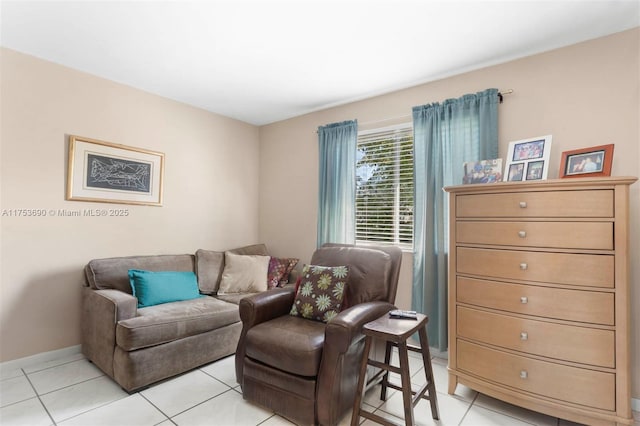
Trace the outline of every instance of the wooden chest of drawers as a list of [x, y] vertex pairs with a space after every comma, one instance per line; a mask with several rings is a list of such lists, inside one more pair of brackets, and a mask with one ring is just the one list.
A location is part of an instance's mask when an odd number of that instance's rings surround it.
[[588, 178], [457, 186], [445, 188], [450, 194], [449, 308], [449, 393], [453, 393], [459, 382], [478, 391], [520, 406], [577, 422], [598, 425], [632, 424], [630, 401], [628, 242], [628, 187], [638, 179], [631, 177], [615, 178]]

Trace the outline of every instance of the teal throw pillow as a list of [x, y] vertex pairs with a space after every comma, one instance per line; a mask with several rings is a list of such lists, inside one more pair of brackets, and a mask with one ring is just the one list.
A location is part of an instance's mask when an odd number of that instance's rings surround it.
[[186, 272], [168, 271], [156, 272], [132, 269], [128, 271], [130, 282], [134, 296], [138, 298], [138, 307], [141, 308], [170, 302], [194, 299], [201, 297], [198, 287], [196, 276], [194, 272]]

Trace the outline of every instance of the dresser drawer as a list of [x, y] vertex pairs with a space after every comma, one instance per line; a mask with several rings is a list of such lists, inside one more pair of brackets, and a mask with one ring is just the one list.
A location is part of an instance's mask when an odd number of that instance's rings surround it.
[[594, 291], [573, 290], [505, 283], [462, 277], [457, 277], [457, 302], [465, 303], [505, 311], [541, 317], [589, 323], [608, 325], [614, 325], [614, 294]]
[[547, 397], [582, 405], [607, 410], [615, 410], [615, 374], [556, 364], [507, 353], [475, 344], [462, 340], [457, 340], [457, 363], [458, 369], [504, 385]]
[[580, 191], [520, 192], [516, 193], [478, 194], [460, 195], [456, 197], [456, 217], [598, 217], [613, 217], [614, 209], [614, 196], [612, 190], [584, 190]]
[[525, 319], [463, 307], [457, 307], [457, 334], [461, 337], [503, 347], [514, 350], [561, 360], [611, 368], [615, 367], [614, 338], [614, 331], [581, 327]]
[[499, 250], [457, 247], [457, 272], [463, 274], [469, 274], [500, 278], [571, 285], [612, 288], [614, 287], [614, 255], [596, 255]]
[[456, 225], [456, 239], [457, 243], [480, 244], [550, 248], [593, 249], [613, 250], [613, 222], [484, 222], [458, 221]]

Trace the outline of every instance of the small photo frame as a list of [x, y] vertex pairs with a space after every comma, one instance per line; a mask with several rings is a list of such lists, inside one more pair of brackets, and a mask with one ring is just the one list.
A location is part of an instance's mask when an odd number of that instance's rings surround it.
[[525, 180], [541, 180], [544, 169], [544, 161], [531, 161], [527, 163], [527, 171], [526, 175]]
[[510, 142], [508, 150], [507, 161], [504, 176], [504, 181], [515, 181], [546, 180], [547, 178], [552, 139], [552, 135], [547, 135], [539, 137]]
[[164, 154], [157, 152], [71, 135], [69, 139], [69, 151], [66, 200], [162, 206], [164, 162]]
[[507, 181], [520, 181], [523, 179], [525, 163], [513, 163], [509, 165], [508, 170]]
[[464, 171], [463, 184], [468, 184], [491, 183], [502, 181], [502, 158], [498, 159], [484, 160], [479, 161], [467, 162], [463, 164]]
[[569, 151], [562, 152], [560, 170], [560, 178], [610, 176], [613, 158], [614, 144], [603, 145]]

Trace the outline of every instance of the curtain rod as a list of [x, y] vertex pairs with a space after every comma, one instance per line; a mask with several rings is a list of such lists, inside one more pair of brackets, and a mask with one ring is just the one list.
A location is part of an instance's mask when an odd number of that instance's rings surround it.
[[[406, 115], [398, 116], [377, 120], [359, 123], [358, 122], [359, 126], [365, 126], [371, 124], [381, 123], [387, 121], [398, 120], [400, 119], [412, 117], [412, 114], [408, 114]], [[503, 96], [511, 94], [515, 91], [512, 89], [508, 89], [503, 91], [498, 92], [499, 103], [503, 103]]]
[[503, 101], [503, 96], [506, 95], [512, 94], [514, 92], [513, 89], [507, 89], [507, 90], [499, 92], [498, 91], [499, 102], [502, 103]]
[[[406, 115], [398, 116], [372, 121], [360, 123], [358, 124], [364, 126], [370, 124], [374, 124], [383, 122], [387, 121], [398, 120], [403, 118], [407, 118], [412, 117], [412, 114], [408, 114]], [[511, 94], [515, 91], [512, 89], [508, 89], [497, 93], [499, 94], [498, 95], [500, 104], [501, 103], [503, 102], [503, 96]]]

